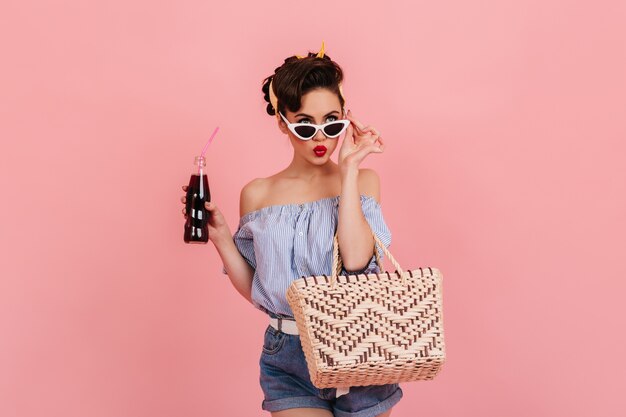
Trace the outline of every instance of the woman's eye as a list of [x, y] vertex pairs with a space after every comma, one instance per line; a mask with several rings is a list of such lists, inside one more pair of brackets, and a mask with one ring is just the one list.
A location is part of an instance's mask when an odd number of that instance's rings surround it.
[[[311, 123], [310, 119], [304, 118], [297, 122], [300, 123]], [[327, 122], [329, 121], [333, 121], [337, 120], [337, 117], [333, 115], [334, 116], [328, 116], [327, 118]], [[329, 120], [329, 119], [333, 119], [334, 120]]]

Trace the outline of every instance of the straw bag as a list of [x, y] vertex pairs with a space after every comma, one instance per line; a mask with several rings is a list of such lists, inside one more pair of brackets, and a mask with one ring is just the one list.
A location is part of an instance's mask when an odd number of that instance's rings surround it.
[[334, 237], [332, 277], [326, 275], [303, 277], [292, 282], [286, 294], [288, 302], [294, 314], [312, 383], [318, 388], [376, 385], [433, 379], [442, 367], [445, 357], [442, 300], [442, 274], [438, 269], [429, 267], [404, 271], [377, 236], [372, 232], [375, 240], [396, 268], [395, 272], [384, 272], [376, 246], [374, 250], [376, 261], [382, 272], [375, 274], [339, 275], [342, 269], [336, 232]]

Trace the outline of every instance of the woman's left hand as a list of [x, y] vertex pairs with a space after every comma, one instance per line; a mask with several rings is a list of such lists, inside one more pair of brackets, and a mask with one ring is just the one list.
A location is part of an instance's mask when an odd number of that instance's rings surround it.
[[358, 167], [368, 154], [373, 153], [382, 153], [384, 150], [384, 144], [379, 132], [372, 126], [366, 126], [354, 118], [350, 110], [347, 113], [347, 118], [351, 123], [348, 127], [339, 153], [338, 164], [342, 170], [352, 167]]

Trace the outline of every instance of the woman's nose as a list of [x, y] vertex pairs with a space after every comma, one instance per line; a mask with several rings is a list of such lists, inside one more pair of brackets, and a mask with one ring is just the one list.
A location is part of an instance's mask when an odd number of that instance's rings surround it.
[[326, 139], [326, 137], [321, 129], [317, 131], [313, 139], [317, 141], [322, 141]]

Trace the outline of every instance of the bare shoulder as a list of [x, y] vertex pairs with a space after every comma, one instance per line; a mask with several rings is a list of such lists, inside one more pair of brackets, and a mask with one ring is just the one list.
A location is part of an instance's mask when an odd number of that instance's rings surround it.
[[374, 170], [370, 168], [361, 168], [359, 171], [359, 182], [358, 186], [361, 194], [372, 196], [380, 204], [380, 179], [378, 173]]
[[267, 186], [267, 180], [264, 178], [256, 178], [245, 184], [240, 193], [240, 217], [248, 213], [256, 210], [260, 205], [262, 200], [265, 195]]

